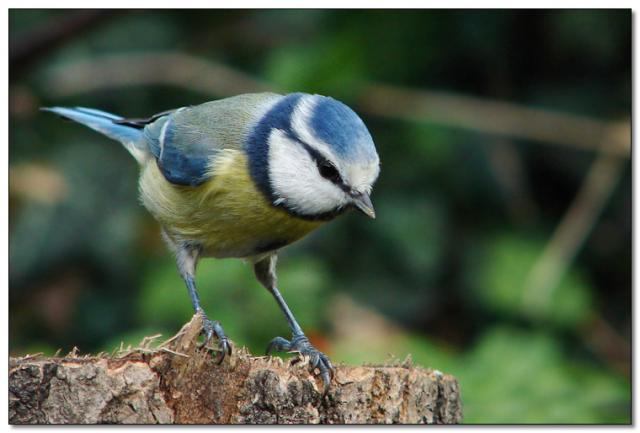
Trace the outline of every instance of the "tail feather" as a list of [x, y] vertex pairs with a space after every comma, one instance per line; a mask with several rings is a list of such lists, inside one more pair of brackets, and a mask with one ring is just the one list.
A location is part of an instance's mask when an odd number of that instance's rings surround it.
[[85, 114], [94, 116], [101, 117], [115, 121], [117, 120], [121, 120], [123, 118], [120, 116], [118, 116], [114, 114], [99, 110], [85, 107], [74, 107], [74, 110], [78, 111]]
[[113, 122], [123, 119], [122, 117], [109, 113], [94, 109], [81, 107], [44, 107], [40, 110], [52, 112], [60, 116], [84, 125], [114, 140], [121, 142], [137, 161], [142, 164], [148, 157], [150, 153], [144, 141], [142, 129], [119, 124]]

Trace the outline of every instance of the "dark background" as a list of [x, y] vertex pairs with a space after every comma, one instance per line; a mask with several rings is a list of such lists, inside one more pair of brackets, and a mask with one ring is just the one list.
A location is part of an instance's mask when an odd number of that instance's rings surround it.
[[[456, 375], [461, 383], [466, 423], [630, 423], [631, 233], [630, 109], [631, 105], [631, 13], [627, 10], [448, 11], [197, 10], [119, 11], [10, 10], [10, 354], [67, 352], [77, 345], [81, 352], [111, 351], [154, 334], [172, 335], [192, 314], [187, 293], [160, 238], [158, 226], [137, 202], [137, 164], [120, 145], [83, 127], [38, 111], [38, 106], [81, 105], [135, 117], [244, 92], [272, 89], [281, 92], [303, 91], [334, 96], [354, 108], [369, 127], [382, 159], [382, 174], [372, 194], [379, 218], [370, 221], [358, 214], [344, 216], [282, 252], [279, 271], [282, 292], [315, 344], [339, 363], [377, 362], [411, 355], [415, 363]], [[273, 335], [288, 335], [287, 324], [268, 293], [255, 282], [250, 267], [238, 260], [205, 261], [199, 267], [198, 280], [205, 309], [223, 324], [232, 341], [260, 354]]]

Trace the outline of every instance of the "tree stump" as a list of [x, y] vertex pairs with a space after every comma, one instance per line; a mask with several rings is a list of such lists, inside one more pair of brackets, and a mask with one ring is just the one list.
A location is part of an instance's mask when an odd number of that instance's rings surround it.
[[73, 353], [63, 358], [24, 357], [10, 359], [9, 378], [9, 420], [11, 424], [87, 424], [106, 423], [129, 424], [358, 424], [391, 423], [415, 424], [430, 423], [459, 423], [462, 417], [459, 385], [454, 377], [409, 364], [350, 366], [338, 365], [328, 393], [323, 396], [321, 380], [310, 373], [307, 360], [297, 358], [287, 361], [274, 357], [253, 357], [245, 349], [237, 350], [219, 365], [209, 351], [198, 347], [197, 339], [201, 326], [201, 317], [197, 315], [175, 336], [155, 349], [149, 349], [147, 345], [111, 356], [105, 355], [79, 357]]

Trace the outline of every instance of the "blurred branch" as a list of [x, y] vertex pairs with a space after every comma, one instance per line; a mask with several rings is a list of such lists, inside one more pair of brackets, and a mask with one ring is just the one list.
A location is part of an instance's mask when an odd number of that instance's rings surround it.
[[[600, 152], [593, 163], [579, 191], [552, 235], [548, 243], [527, 277], [523, 289], [523, 300], [534, 312], [553, 302], [553, 294], [591, 232], [607, 202], [613, 193], [628, 163], [625, 159], [602, 152]], [[624, 374], [629, 375], [628, 344], [598, 313], [593, 313], [584, 325], [582, 331], [583, 338], [603, 358]], [[630, 133], [624, 128], [612, 128], [605, 140], [622, 141]]]
[[171, 85], [185, 88], [215, 97], [230, 96], [242, 93], [268, 91], [271, 86], [244, 73], [224, 65], [204, 60], [193, 56], [172, 52], [170, 53], [151, 53], [107, 55], [81, 61], [66, 63], [49, 69], [45, 77], [47, 90], [53, 98], [62, 98], [94, 91], [134, 85]]
[[435, 91], [408, 89], [377, 84], [371, 84], [362, 92], [361, 105], [372, 114], [397, 119], [413, 121], [426, 121], [469, 130], [505, 136], [510, 138], [531, 140], [593, 150], [597, 149], [612, 154], [629, 157], [630, 147], [630, 122], [620, 123], [620, 129], [625, 128], [629, 133], [617, 135], [603, 146], [603, 139], [609, 136], [610, 122], [587, 117], [536, 108], [500, 101]]
[[31, 63], [41, 58], [48, 52], [56, 48], [71, 38], [77, 37], [83, 32], [94, 28], [98, 24], [111, 18], [121, 12], [114, 10], [77, 10], [75, 11], [66, 11], [35, 30], [11, 39], [9, 49], [10, 75], [13, 80]]
[[588, 173], [576, 197], [555, 230], [548, 244], [529, 274], [524, 287], [524, 301], [533, 305], [545, 305], [551, 301], [553, 291], [557, 286], [593, 228], [600, 214], [616, 186], [627, 164], [626, 160], [606, 154], [599, 154]]
[[[528, 107], [516, 104], [468, 96], [454, 95], [449, 93], [401, 88], [377, 84], [368, 84], [362, 88], [359, 102], [361, 111], [369, 114], [411, 121], [426, 121], [479, 132], [593, 150], [601, 150], [609, 154], [628, 157], [630, 152], [630, 123], [626, 121], [620, 123], [619, 128], [629, 132], [616, 135], [603, 147], [603, 137], [609, 137], [610, 122], [575, 115]], [[172, 52], [108, 55], [81, 61], [66, 63], [49, 69], [45, 75], [46, 89], [53, 98], [61, 98], [99, 90], [125, 86], [158, 84], [178, 86], [216, 97], [228, 96], [242, 93], [274, 89], [274, 86], [228, 66], [184, 54]]]

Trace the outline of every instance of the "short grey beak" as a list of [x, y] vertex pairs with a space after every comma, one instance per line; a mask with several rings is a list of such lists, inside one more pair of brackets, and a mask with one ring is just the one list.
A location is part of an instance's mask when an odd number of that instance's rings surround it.
[[363, 213], [374, 220], [376, 216], [373, 204], [368, 194], [364, 193], [353, 195], [353, 202], [356, 207]]

